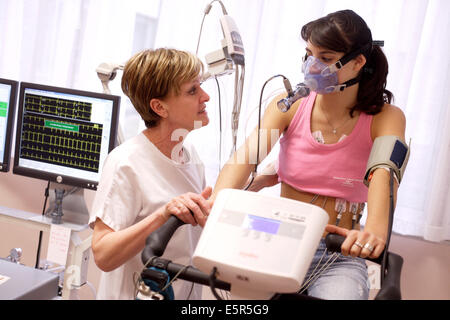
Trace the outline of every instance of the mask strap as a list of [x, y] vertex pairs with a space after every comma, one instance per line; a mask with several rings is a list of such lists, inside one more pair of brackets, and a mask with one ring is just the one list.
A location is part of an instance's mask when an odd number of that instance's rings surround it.
[[345, 55], [334, 64], [329, 66], [328, 69], [327, 73], [332, 73], [337, 71], [350, 61], [355, 58], [360, 54], [366, 51], [372, 47], [372, 43], [368, 43], [362, 47], [349, 53]]
[[354, 85], [360, 81], [361, 79], [361, 75], [358, 75], [358, 76], [343, 83], [335, 86], [333, 91], [336, 92], [341, 92], [346, 88]]
[[[384, 41], [382, 40], [376, 40], [369, 44], [363, 46], [360, 50], [356, 50], [352, 53], [350, 53], [346, 55], [337, 62], [334, 66], [338, 63], [340, 63], [340, 69], [344, 65], [349, 61], [354, 58], [359, 54], [363, 52], [368, 49], [369, 45], [371, 47], [376, 45], [377, 46], [383, 47], [384, 45]], [[357, 83], [361, 80], [362, 75], [361, 73], [356, 77], [354, 78], [349, 80], [342, 84], [336, 87], [336, 91], [342, 91], [346, 88], [351, 86]], [[341, 63], [343, 59], [344, 63]]]

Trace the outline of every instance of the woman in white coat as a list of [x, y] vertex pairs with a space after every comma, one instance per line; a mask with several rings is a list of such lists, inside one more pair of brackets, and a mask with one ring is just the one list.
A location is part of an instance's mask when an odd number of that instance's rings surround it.
[[[187, 52], [171, 49], [159, 49], [140, 52], [131, 58], [125, 65], [122, 80], [122, 89], [129, 98], [145, 123], [146, 129], [117, 147], [108, 155], [93, 205], [89, 222], [93, 232], [92, 248], [96, 264], [102, 271], [97, 299], [134, 299], [136, 295], [136, 278], [144, 267], [140, 257], [147, 237], [167, 221], [171, 214], [188, 223], [177, 230], [167, 247], [164, 257], [182, 264], [189, 264], [203, 225], [210, 210], [210, 206], [206, 200], [211, 194], [211, 188], [206, 186], [203, 164], [193, 146], [183, 142], [186, 134], [194, 129], [208, 124], [209, 118], [205, 109], [209, 96], [200, 86], [200, 77], [203, 71], [202, 62], [195, 56]], [[202, 287], [182, 281], [176, 281], [174, 285], [175, 297], [179, 299], [200, 299]]]

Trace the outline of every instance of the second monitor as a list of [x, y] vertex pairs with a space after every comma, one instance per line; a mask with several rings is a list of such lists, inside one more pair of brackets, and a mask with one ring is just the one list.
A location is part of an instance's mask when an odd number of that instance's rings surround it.
[[100, 178], [103, 165], [107, 155], [115, 147], [119, 113], [120, 97], [116, 96], [58, 87], [29, 83], [21, 83], [20, 86], [14, 164], [13, 173], [64, 184], [96, 190]]
[[0, 172], [7, 172], [9, 169], [11, 152], [10, 154], [11, 143], [13, 136], [13, 128], [16, 105], [16, 94], [18, 82], [7, 79], [0, 79]]

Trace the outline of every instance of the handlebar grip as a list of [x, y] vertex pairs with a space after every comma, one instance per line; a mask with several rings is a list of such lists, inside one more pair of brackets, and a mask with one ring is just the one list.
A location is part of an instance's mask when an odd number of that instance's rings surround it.
[[[343, 236], [336, 234], [330, 233], [329, 232], [325, 238], [325, 241], [327, 249], [328, 250], [332, 252], [341, 252], [341, 248], [342, 244], [346, 238]], [[386, 251], [386, 249], [384, 249], [378, 258], [373, 259], [371, 258], [365, 258], [365, 259], [376, 263], [381, 265]]]
[[169, 241], [176, 230], [181, 226], [186, 223], [175, 216], [170, 216], [166, 223], [156, 230], [149, 235], [146, 240], [146, 245], [142, 253], [141, 259], [144, 264], [151, 258], [154, 256], [162, 256]]
[[341, 252], [341, 246], [345, 239], [345, 237], [337, 234], [330, 233], [329, 232], [325, 238], [325, 241], [327, 249], [328, 250], [332, 252]]

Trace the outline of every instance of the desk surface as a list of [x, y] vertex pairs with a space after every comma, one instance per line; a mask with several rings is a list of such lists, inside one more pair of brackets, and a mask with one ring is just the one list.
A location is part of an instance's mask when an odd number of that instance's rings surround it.
[[[30, 224], [39, 225], [49, 229], [52, 223], [52, 219], [46, 216], [43, 216], [38, 214], [6, 207], [0, 205], [0, 221], [3, 215], [3, 220], [20, 220], [24, 222], [29, 222]], [[86, 220], [87, 218], [82, 215], [66, 210], [63, 217], [61, 226], [65, 227], [77, 232], [87, 229], [88, 227]]]

